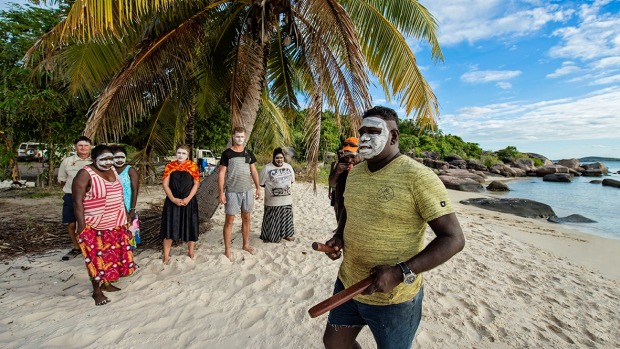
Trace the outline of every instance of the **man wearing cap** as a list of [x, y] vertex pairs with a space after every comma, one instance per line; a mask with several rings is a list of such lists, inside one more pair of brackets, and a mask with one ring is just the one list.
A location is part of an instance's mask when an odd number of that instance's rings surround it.
[[343, 154], [339, 159], [339, 161], [332, 172], [329, 177], [329, 186], [335, 188], [334, 209], [336, 213], [337, 222], [339, 220], [344, 204], [344, 196], [343, 198], [347, 177], [349, 172], [353, 166], [359, 163], [360, 159], [358, 155], [358, 139], [355, 137], [348, 137], [343, 143], [342, 150]]
[[[372, 282], [362, 294], [331, 310], [323, 338], [324, 346], [329, 349], [346, 348], [362, 348], [355, 339], [364, 326], [368, 326], [379, 348], [410, 349], [422, 315], [422, 301], [424, 297], [423, 273], [447, 261], [464, 247], [465, 239], [444, 185], [430, 169], [399, 152], [398, 116], [393, 109], [382, 107], [374, 107], [364, 113], [359, 131], [360, 136], [358, 152], [364, 161], [350, 170], [344, 195], [346, 199], [335, 235], [325, 243], [338, 251], [327, 255], [332, 259], [343, 258], [334, 287], [334, 294], [370, 276]], [[425, 230], [430, 226], [436, 236], [426, 245]]]

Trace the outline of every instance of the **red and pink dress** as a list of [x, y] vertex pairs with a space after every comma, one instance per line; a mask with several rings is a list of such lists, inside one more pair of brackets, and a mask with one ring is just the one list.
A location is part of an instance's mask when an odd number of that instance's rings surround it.
[[79, 234], [79, 243], [85, 257], [85, 261], [89, 274], [92, 279], [101, 283], [109, 283], [117, 280], [122, 276], [129, 276], [136, 270], [131, 245], [129, 244], [130, 234], [126, 227], [127, 221], [124, 203], [122, 185], [114, 168], [116, 181], [112, 182], [107, 181], [95, 173], [88, 165], [83, 168], [89, 173], [91, 180], [90, 190], [86, 193], [83, 201], [85, 222], [86, 226], [85, 230]]

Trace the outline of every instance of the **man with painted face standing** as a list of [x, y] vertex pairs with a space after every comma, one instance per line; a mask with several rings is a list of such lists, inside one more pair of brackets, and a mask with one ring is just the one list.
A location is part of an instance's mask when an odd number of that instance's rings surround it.
[[72, 242], [72, 248], [67, 254], [62, 257], [62, 260], [69, 260], [82, 254], [77, 240], [76, 229], [76, 218], [74, 212], [72, 193], [72, 183], [74, 178], [80, 169], [92, 163], [90, 156], [91, 146], [91, 140], [85, 136], [80, 136], [74, 142], [75, 154], [65, 158], [61, 163], [58, 172], [58, 182], [63, 185], [63, 193], [62, 224], [67, 226], [67, 230]]
[[[369, 276], [373, 277], [373, 282], [362, 294], [334, 309], [330, 312], [323, 339], [326, 348], [361, 348], [356, 338], [363, 326], [368, 325], [380, 349], [410, 349], [421, 318], [423, 293], [423, 273], [438, 266], [463, 249], [465, 243], [463, 234], [443, 184], [432, 171], [409, 157], [400, 155], [399, 146], [398, 116], [391, 108], [375, 107], [365, 112], [359, 131], [359, 154], [365, 161], [352, 168], [348, 176], [344, 195], [346, 202], [336, 233], [326, 244], [336, 248], [339, 252], [327, 254], [332, 259], [340, 258], [344, 250], [344, 256], [334, 288], [334, 294]], [[425, 231], [428, 223], [436, 236], [425, 248]]]
[[[222, 153], [220, 161], [220, 168], [218, 178], [219, 198], [219, 202], [225, 205], [225, 212], [226, 216], [223, 230], [223, 234], [225, 249], [225, 254], [227, 258], [231, 259], [231, 246], [232, 228], [235, 217], [235, 215], [241, 213], [242, 223], [243, 250], [253, 254], [253, 250], [249, 243], [250, 221], [250, 216], [253, 209], [254, 199], [260, 198], [259, 176], [255, 166], [256, 159], [253, 153], [244, 146], [246, 134], [245, 128], [236, 126], [233, 130], [233, 145]], [[252, 193], [252, 181], [256, 189], [255, 193]]]

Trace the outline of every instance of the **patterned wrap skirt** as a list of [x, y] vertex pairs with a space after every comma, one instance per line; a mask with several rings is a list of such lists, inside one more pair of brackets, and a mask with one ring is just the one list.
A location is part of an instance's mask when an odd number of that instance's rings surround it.
[[264, 206], [264, 213], [260, 238], [265, 242], [278, 242], [285, 237], [291, 237], [294, 235], [293, 214], [292, 205], [285, 205], [283, 206]]
[[78, 241], [84, 257], [86, 266], [91, 279], [102, 284], [117, 281], [120, 277], [129, 276], [135, 271], [136, 267], [133, 258], [132, 245], [129, 243], [131, 234], [124, 225], [122, 226], [107, 230], [97, 230], [89, 226], [78, 235]]

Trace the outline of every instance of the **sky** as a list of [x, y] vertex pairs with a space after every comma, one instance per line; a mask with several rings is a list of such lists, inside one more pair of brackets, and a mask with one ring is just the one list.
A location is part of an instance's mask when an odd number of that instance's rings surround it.
[[[468, 142], [478, 143], [484, 150], [498, 150], [515, 145], [519, 151], [538, 153], [551, 159], [576, 158], [587, 156], [620, 157], [620, 0], [418, 0], [437, 18], [439, 40], [444, 56], [444, 62], [432, 62], [429, 47], [424, 42], [408, 39], [423, 74], [436, 93], [440, 107], [439, 127], [443, 133], [456, 135]], [[388, 101], [375, 79], [371, 87], [373, 105], [383, 105], [395, 108], [404, 119], [408, 117], [397, 101]], [[0, 9], [5, 8], [7, 1], [1, 0]], [[26, 0], [8, 0], [24, 4]]]
[[[484, 150], [498, 150], [515, 145], [519, 151], [537, 153], [553, 160], [589, 156], [620, 157], [620, 0], [584, 1], [496, 0], [419, 0], [437, 19], [439, 26], [439, 40], [445, 60], [438, 63], [432, 62], [428, 44], [412, 39], [408, 41], [416, 56], [421, 71], [436, 93], [440, 106], [439, 128], [446, 134], [456, 135], [468, 142], [478, 143]], [[398, 102], [388, 103], [381, 89], [376, 84], [372, 89], [373, 104], [389, 106], [398, 110], [401, 117], [407, 117]]]

